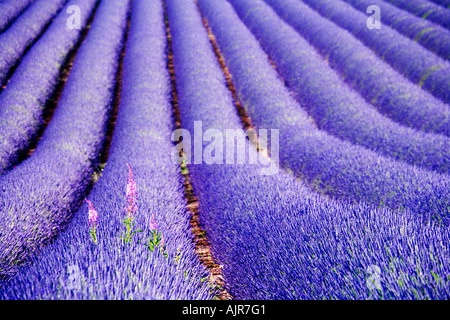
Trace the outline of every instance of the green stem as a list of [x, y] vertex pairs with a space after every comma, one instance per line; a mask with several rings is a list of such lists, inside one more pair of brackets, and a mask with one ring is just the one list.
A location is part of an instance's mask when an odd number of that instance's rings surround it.
[[121, 237], [126, 243], [130, 243], [131, 242], [131, 238], [134, 234], [138, 232], [142, 232], [143, 230], [138, 229], [134, 231], [132, 231], [132, 227], [133, 228], [135, 224], [133, 221], [134, 219], [135, 218], [130, 216], [123, 220], [125, 224], [126, 228], [126, 232], [125, 237]]
[[90, 234], [95, 244], [97, 244], [97, 239], [95, 225], [90, 229]]

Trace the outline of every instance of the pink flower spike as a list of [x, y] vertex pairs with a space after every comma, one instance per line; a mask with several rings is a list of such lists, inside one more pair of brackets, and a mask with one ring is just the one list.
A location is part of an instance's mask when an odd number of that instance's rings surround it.
[[96, 211], [92, 202], [86, 199], [85, 200], [89, 205], [89, 214], [88, 218], [89, 224], [91, 224], [94, 226], [96, 226], [98, 218], [98, 216], [97, 211]]
[[134, 174], [129, 164], [127, 164], [129, 171], [127, 179], [126, 193], [126, 197], [127, 205], [126, 210], [128, 218], [132, 218], [137, 210], [137, 192], [136, 183], [134, 179]]
[[155, 230], [159, 227], [158, 226], [156, 222], [153, 213], [150, 220], [150, 230]]

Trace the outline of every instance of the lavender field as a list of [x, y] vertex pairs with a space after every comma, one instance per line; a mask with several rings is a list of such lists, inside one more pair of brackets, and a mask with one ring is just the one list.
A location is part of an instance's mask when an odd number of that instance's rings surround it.
[[450, 298], [450, 0], [0, 0], [0, 300], [442, 300]]

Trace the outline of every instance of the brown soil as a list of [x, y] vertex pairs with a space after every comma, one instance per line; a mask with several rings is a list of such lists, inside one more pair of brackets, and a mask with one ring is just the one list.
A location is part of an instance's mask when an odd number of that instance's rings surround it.
[[[207, 232], [201, 227], [200, 218], [198, 207], [199, 203], [197, 197], [195, 196], [193, 187], [190, 181], [189, 174], [186, 165], [182, 165], [181, 169], [184, 179], [185, 196], [187, 200], [187, 207], [191, 215], [190, 225], [194, 237], [195, 251], [200, 260], [209, 272], [209, 281], [213, 288], [214, 295], [214, 299], [223, 300], [228, 300], [233, 299], [232, 295], [226, 291], [226, 282], [220, 265], [216, 263], [211, 251], [210, 244], [207, 237]], [[171, 84], [173, 116], [174, 120], [174, 126], [176, 129], [181, 128], [181, 124], [180, 113], [178, 107], [178, 97], [176, 85], [176, 80], [173, 59], [172, 41], [169, 23], [165, 13], [166, 30], [168, 43], [168, 69], [170, 74]]]
[[[254, 136], [252, 136], [251, 142], [260, 154], [268, 158], [268, 150], [261, 147], [258, 142], [259, 140], [256, 129], [252, 123], [250, 117], [243, 106], [243, 105], [239, 98], [236, 88], [233, 83], [231, 73], [230, 73], [225, 60], [219, 48], [215, 37], [206, 19], [202, 18], [203, 25], [207, 31], [209, 39], [213, 48], [218, 61], [224, 74], [227, 86], [232, 95], [234, 105], [243, 125], [243, 129], [248, 132], [253, 132]], [[200, 7], [198, 8], [200, 15], [201, 15]]]

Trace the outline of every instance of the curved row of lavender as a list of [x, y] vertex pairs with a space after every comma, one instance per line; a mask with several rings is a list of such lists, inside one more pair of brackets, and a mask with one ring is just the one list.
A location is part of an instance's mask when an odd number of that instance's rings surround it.
[[[450, 217], [450, 178], [446, 175], [432, 173], [382, 156], [364, 148], [336, 138], [314, 127], [305, 111], [300, 107], [280, 80], [266, 55], [255, 38], [240, 20], [236, 12], [231, 12], [220, 20], [212, 13], [207, 15], [226, 61], [241, 100], [248, 113], [253, 124], [259, 129], [276, 128], [280, 130], [280, 162], [282, 166], [293, 171], [296, 175], [303, 178], [318, 191], [339, 198], [348, 199], [352, 201], [364, 201], [377, 206], [387, 206], [393, 208], [409, 208], [413, 213], [435, 216], [448, 221]], [[223, 5], [220, 9], [229, 11], [228, 6]], [[282, 30], [276, 27], [272, 30]]]
[[0, 35], [0, 85], [4, 84], [10, 68], [14, 66], [23, 54], [25, 50], [40, 34], [45, 27], [63, 6], [66, 0], [36, 0], [14, 23], [10, 28]]
[[[450, 296], [446, 275], [449, 271], [447, 229], [426, 223], [408, 213], [400, 214], [385, 209], [377, 210], [363, 205], [353, 206], [332, 201], [311, 192], [291, 175], [282, 172], [269, 176], [262, 176], [259, 171], [263, 165], [191, 164], [189, 170], [194, 192], [198, 198], [201, 221], [207, 231], [214, 255], [223, 266], [230, 293], [237, 299], [316, 299], [331, 298], [354, 299], [381, 298], [424, 298], [444, 298]], [[225, 79], [213, 51], [194, 1], [173, 0], [167, 2], [168, 16], [172, 35], [175, 72], [182, 126], [192, 132], [195, 121], [202, 121], [203, 129], [225, 130], [242, 128], [230, 94], [225, 85]], [[217, 17], [216, 25], [236, 30], [237, 16], [231, 21], [223, 20], [231, 11], [224, 1], [200, 0], [201, 9], [212, 8], [208, 18]], [[380, 293], [375, 285], [371, 285], [371, 275], [378, 267], [381, 275]], [[260, 86], [259, 76], [265, 75], [265, 70], [261, 70], [248, 81], [249, 86]], [[248, 60], [256, 59], [251, 49], [245, 55]], [[242, 48], [240, 42], [232, 42], [230, 46]], [[443, 283], [436, 282], [433, 277], [434, 272]], [[203, 148], [209, 143], [204, 140]]]
[[425, 0], [384, 0], [402, 9], [406, 10], [423, 19], [429, 20], [439, 24], [449, 29], [450, 27], [450, 11], [438, 5]]
[[0, 16], [0, 32], [2, 32], [6, 27], [12, 23], [14, 19], [18, 16], [26, 9], [28, 5], [35, 0], [5, 0], [0, 3], [0, 12], [2, 13]]
[[[171, 140], [172, 126], [170, 96], [170, 83], [166, 66], [166, 37], [162, 5], [161, 1], [134, 0], [132, 4], [131, 21], [124, 62], [121, 101], [107, 165], [89, 196], [98, 214], [97, 237], [99, 242], [95, 244], [89, 239], [88, 206], [84, 205], [76, 214], [67, 229], [33, 261], [32, 265], [21, 270], [17, 277], [0, 289], [0, 299], [182, 299], [186, 300], [211, 299], [206, 282], [200, 282], [205, 271], [195, 256], [180, 172], [170, 158], [173, 147]], [[131, 243], [123, 243], [120, 239], [125, 229], [123, 221], [127, 180], [128, 162], [135, 174], [134, 180], [137, 188], [137, 198], [136, 227], [148, 231], [152, 222], [150, 217], [154, 215], [159, 230], [164, 237], [166, 257], [158, 251], [151, 252], [144, 246], [148, 233], [137, 233]], [[74, 270], [75, 266], [79, 271], [79, 288], [68, 281], [68, 269]]]
[[276, 0], [265, 0], [281, 17], [314, 46], [322, 56], [326, 58], [329, 65], [340, 73], [341, 77], [362, 95], [366, 100], [376, 107], [383, 114], [399, 123], [416, 129], [450, 136], [450, 108], [441, 101], [410, 82], [377, 57], [372, 51], [355, 38], [347, 31], [342, 29], [323, 17], [303, 3], [297, 0], [286, 0], [281, 2]]
[[381, 0], [343, 0], [349, 3], [355, 8], [365, 13], [368, 7], [372, 5], [377, 5], [380, 9], [382, 16], [381, 23], [387, 25], [413, 40], [416, 41], [429, 50], [447, 60], [450, 60], [450, 31], [441, 26], [424, 19], [415, 16], [392, 5]]
[[359, 95], [340, 79], [339, 75], [333, 70], [329, 66], [310, 44], [297, 33], [292, 27], [288, 25], [263, 1], [256, 1], [250, 0], [245, 2], [232, 1], [240, 16], [255, 35], [276, 65], [292, 91], [316, 122], [318, 127], [341, 139], [363, 146], [386, 156], [441, 173], [450, 173], [450, 137], [422, 132], [401, 125], [382, 115]]
[[83, 29], [98, 0], [71, 0], [55, 19], [44, 34], [23, 58], [16, 71], [10, 79], [8, 85], [0, 94], [0, 143], [0, 176], [17, 162], [20, 153], [27, 149], [29, 144], [43, 124], [43, 115], [46, 101], [51, 97], [57, 83], [61, 65], [80, 37], [80, 30], [76, 29], [69, 30], [66, 26], [68, 16], [65, 9], [72, 5], [77, 5], [82, 13], [81, 25]]
[[371, 49], [381, 58], [388, 63], [411, 81], [420, 86], [442, 100], [446, 103], [450, 103], [450, 63], [429, 51], [416, 42], [407, 38], [391, 28], [384, 24], [381, 29], [371, 29], [367, 28], [367, 15], [354, 9], [350, 4], [340, 1], [314, 0], [301, 0], [305, 3], [318, 12], [326, 18], [331, 20], [341, 27], [347, 30]]
[[431, 1], [442, 6], [446, 8], [449, 8], [450, 10], [450, 0], [429, 0]]
[[19, 262], [27, 258], [33, 251], [37, 250], [57, 233], [72, 215], [74, 208], [78, 206], [88, 186], [105, 137], [107, 123], [112, 102], [119, 57], [122, 47], [128, 9], [128, 1], [107, 1], [100, 4], [88, 36], [80, 48], [52, 119], [32, 156], [11, 171], [0, 178], [0, 252], [0, 275], [12, 273]]

